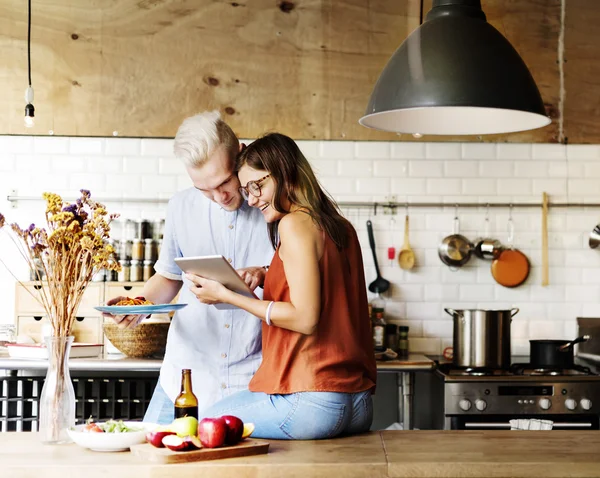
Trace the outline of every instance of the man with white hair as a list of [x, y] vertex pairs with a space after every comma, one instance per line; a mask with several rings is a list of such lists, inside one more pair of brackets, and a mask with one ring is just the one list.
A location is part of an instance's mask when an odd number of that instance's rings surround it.
[[[264, 281], [265, 265], [270, 263], [274, 252], [260, 210], [248, 206], [239, 192], [240, 183], [234, 169], [236, 156], [244, 147], [217, 111], [200, 113], [184, 120], [177, 132], [174, 143], [174, 155], [183, 161], [193, 186], [174, 195], [169, 201], [160, 256], [155, 265], [156, 274], [144, 285], [142, 296], [156, 304], [169, 303], [180, 293], [178, 301], [189, 305], [176, 312], [169, 329], [165, 357], [161, 368], [159, 380], [143, 421], [166, 424], [174, 419], [174, 400], [180, 391], [181, 369], [192, 369], [193, 391], [198, 399], [200, 412], [217, 401], [246, 387], [261, 363], [261, 321], [242, 309], [222, 310], [201, 303], [189, 289], [189, 285], [174, 261], [176, 257], [215, 255], [224, 255], [253, 290]], [[147, 316], [113, 316], [122, 327], [134, 327]], [[122, 298], [118, 297], [108, 301], [109, 306]]]

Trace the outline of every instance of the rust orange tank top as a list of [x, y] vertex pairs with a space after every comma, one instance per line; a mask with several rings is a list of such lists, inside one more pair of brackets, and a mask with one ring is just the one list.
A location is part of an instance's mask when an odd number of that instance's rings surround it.
[[[285, 394], [307, 391], [324, 391], [352, 393], [374, 389], [376, 381], [376, 367], [368, 309], [368, 303], [361, 249], [355, 230], [351, 225], [349, 243], [345, 250], [338, 251], [332, 240], [325, 234], [323, 254], [319, 264], [321, 283], [321, 314], [316, 330], [312, 335], [307, 335], [263, 323], [262, 330], [263, 358], [260, 366], [249, 385], [251, 391], [273, 394]], [[264, 300], [291, 302], [290, 293], [278, 247], [266, 276], [264, 287]]]

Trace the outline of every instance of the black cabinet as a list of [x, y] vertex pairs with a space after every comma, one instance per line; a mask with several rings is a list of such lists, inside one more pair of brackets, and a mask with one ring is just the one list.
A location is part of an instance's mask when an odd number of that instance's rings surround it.
[[[114, 372], [111, 376], [81, 376], [72, 378], [76, 399], [76, 424], [83, 423], [90, 417], [97, 421], [104, 421], [108, 419], [118, 419], [136, 421], [142, 420], [158, 379], [158, 373], [133, 375], [129, 373], [121, 376]], [[0, 431], [37, 431], [39, 402], [45, 376], [0, 376]]]

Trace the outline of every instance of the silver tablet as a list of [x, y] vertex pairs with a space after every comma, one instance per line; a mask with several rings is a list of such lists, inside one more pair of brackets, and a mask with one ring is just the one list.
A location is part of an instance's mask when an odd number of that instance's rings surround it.
[[[175, 258], [175, 261], [182, 271], [192, 273], [208, 279], [214, 280], [222, 284], [229, 289], [233, 291], [252, 298], [258, 298], [227, 260], [221, 255], [215, 255], [213, 256], [202, 256]], [[222, 309], [230, 309], [236, 307], [229, 304], [215, 304], [215, 307]]]

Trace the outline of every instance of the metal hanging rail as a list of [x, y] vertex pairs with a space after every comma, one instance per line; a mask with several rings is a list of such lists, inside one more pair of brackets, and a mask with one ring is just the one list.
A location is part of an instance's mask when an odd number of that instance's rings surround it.
[[[403, 208], [495, 208], [543, 208], [542, 202], [440, 202], [399, 202], [395, 201], [369, 202], [365, 201], [361, 202], [347, 202], [343, 201], [337, 203], [340, 208], [363, 208], [374, 209], [375, 214], [379, 208], [383, 209], [392, 210]], [[94, 197], [95, 201], [110, 203], [118, 202], [123, 203], [166, 203], [170, 200], [167, 198], [137, 198], [133, 197], [123, 198], [110, 198]], [[600, 203], [562, 202], [549, 202], [547, 207], [554, 208], [600, 208]], [[14, 208], [19, 201], [42, 201], [42, 196], [18, 196], [15, 191], [11, 191], [6, 200], [11, 203]], [[74, 201], [75, 199], [64, 198], [68, 201]]]
[[[388, 208], [392, 209], [409, 207], [410, 208], [442, 208], [446, 207], [451, 208], [512, 208], [540, 208], [544, 205], [540, 203], [500, 202], [484, 202], [480, 203], [468, 202], [337, 202], [338, 206], [343, 207], [368, 208]], [[585, 207], [596, 208], [600, 208], [600, 203], [556, 202], [553, 203], [549, 202], [547, 207], [572, 208], [581, 208]]]

